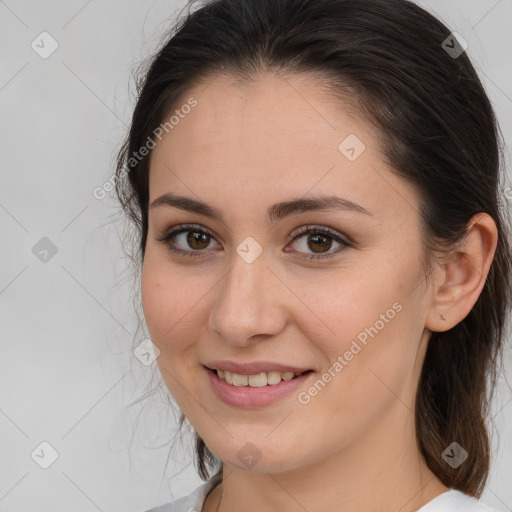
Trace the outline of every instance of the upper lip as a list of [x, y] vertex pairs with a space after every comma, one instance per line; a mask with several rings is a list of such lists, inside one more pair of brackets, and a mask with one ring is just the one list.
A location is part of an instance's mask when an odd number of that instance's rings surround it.
[[243, 362], [237, 362], [225, 360], [215, 360], [203, 365], [212, 370], [221, 370], [243, 375], [253, 375], [274, 371], [284, 372], [289, 371], [296, 373], [301, 373], [310, 370], [310, 368], [303, 368], [296, 366], [286, 365], [275, 362], [265, 361]]

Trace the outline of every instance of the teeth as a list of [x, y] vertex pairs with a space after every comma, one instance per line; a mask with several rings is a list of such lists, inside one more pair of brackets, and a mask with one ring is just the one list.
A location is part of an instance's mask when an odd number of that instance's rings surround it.
[[288, 381], [301, 374], [302, 373], [296, 373], [289, 371], [284, 372], [274, 371], [266, 372], [253, 375], [243, 375], [221, 370], [215, 370], [220, 379], [224, 380], [229, 384], [240, 387], [246, 386], [253, 387], [263, 387], [267, 385], [273, 385], [278, 384], [281, 380]]
[[273, 385], [279, 383], [281, 380], [281, 372], [277, 371], [272, 371], [267, 373], [267, 380], [268, 384]]
[[238, 386], [247, 386], [248, 384], [248, 376], [246, 375], [232, 374], [233, 385]]
[[261, 374], [254, 375], [250, 375], [248, 378], [248, 385], [252, 387], [262, 387], [267, 385], [267, 377], [266, 373], [259, 373]]

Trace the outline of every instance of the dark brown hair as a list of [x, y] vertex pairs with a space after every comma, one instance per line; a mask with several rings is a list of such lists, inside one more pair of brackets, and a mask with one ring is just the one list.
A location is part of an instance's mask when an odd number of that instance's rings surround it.
[[[502, 146], [495, 115], [481, 83], [465, 51], [458, 56], [446, 48], [458, 44], [442, 21], [408, 0], [214, 0], [181, 18], [166, 41], [153, 57], [138, 84], [138, 97], [129, 133], [119, 153], [116, 172], [116, 192], [124, 210], [137, 228], [141, 262], [144, 258], [148, 226], [149, 158], [133, 159], [191, 87], [216, 74], [230, 75], [242, 81], [255, 80], [261, 72], [306, 73], [323, 78], [333, 92], [356, 103], [362, 114], [376, 126], [384, 154], [396, 173], [421, 192], [420, 210], [428, 262], [435, 251], [448, 250], [464, 238], [471, 216], [483, 211], [495, 219], [500, 240], [482, 294], [466, 318], [447, 332], [434, 332], [429, 342], [416, 396], [415, 411], [417, 441], [428, 466], [445, 485], [479, 497], [487, 480], [490, 463], [490, 443], [485, 423], [498, 374], [506, 332], [506, 321], [511, 302], [511, 252], [508, 221], [500, 193], [504, 185]], [[196, 433], [196, 462], [201, 478], [207, 479], [215, 463], [219, 462]], [[468, 460], [455, 469], [445, 463], [440, 454], [455, 440], [468, 452]]]

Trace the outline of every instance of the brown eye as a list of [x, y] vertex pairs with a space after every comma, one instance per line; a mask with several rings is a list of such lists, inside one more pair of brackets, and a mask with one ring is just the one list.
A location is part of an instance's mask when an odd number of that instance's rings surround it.
[[156, 240], [164, 242], [170, 251], [187, 256], [202, 256], [202, 253], [209, 253], [206, 250], [214, 239], [212, 235], [206, 230], [193, 225], [179, 225], [172, 228], [163, 236]]
[[[304, 254], [305, 259], [314, 259], [327, 258], [344, 250], [353, 245], [343, 238], [341, 234], [326, 227], [317, 227], [305, 226], [298, 231], [293, 237], [293, 243], [299, 252]], [[338, 244], [333, 248], [339, 250], [330, 251], [334, 244]]]
[[198, 250], [204, 249], [208, 247], [210, 240], [211, 236], [203, 232], [191, 231], [187, 231], [186, 241], [189, 247], [193, 249]]
[[314, 252], [319, 252], [321, 253], [327, 251], [331, 248], [332, 244], [332, 239], [324, 235], [320, 235], [309, 235], [307, 239], [307, 243], [308, 247]]

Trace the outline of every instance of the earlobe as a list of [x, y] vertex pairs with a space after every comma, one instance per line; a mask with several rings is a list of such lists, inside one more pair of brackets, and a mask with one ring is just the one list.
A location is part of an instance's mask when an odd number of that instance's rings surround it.
[[442, 332], [450, 329], [462, 321], [469, 313], [477, 301], [485, 283], [496, 249], [498, 237], [496, 224], [488, 214], [478, 213], [471, 219], [467, 235], [459, 245], [443, 260], [441, 278], [436, 282], [430, 310], [426, 322], [426, 328], [434, 332]]

